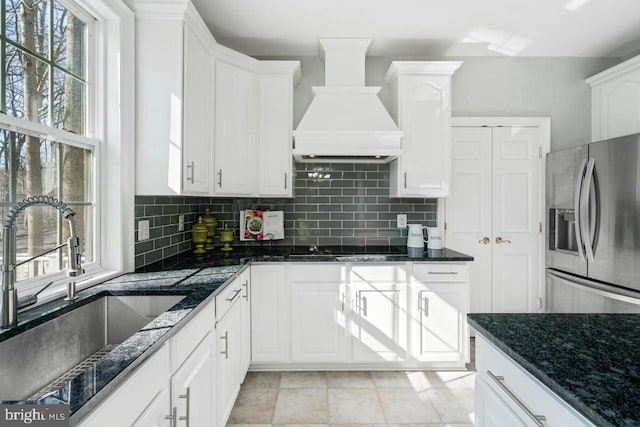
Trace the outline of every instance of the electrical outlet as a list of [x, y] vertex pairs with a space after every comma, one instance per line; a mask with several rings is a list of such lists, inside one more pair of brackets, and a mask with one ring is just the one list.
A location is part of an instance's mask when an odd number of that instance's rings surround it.
[[149, 238], [149, 220], [142, 220], [138, 222], [138, 241], [148, 240]]
[[178, 220], [178, 231], [184, 231], [184, 215], [179, 215]]
[[398, 214], [397, 217], [397, 228], [406, 228], [407, 226], [407, 214]]

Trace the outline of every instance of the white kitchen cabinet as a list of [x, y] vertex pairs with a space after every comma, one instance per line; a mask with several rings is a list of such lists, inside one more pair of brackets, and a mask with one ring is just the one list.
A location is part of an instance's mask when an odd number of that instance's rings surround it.
[[347, 360], [347, 348], [346, 311], [348, 307], [345, 285], [345, 266], [333, 264], [316, 264], [291, 264], [287, 266], [287, 284], [290, 290], [291, 298], [291, 336], [292, 362], [343, 362]]
[[521, 419], [517, 415], [514, 410], [507, 405], [493, 389], [491, 389], [482, 377], [477, 377], [475, 384], [475, 405], [476, 409], [475, 414], [477, 427], [527, 427], [528, 425]]
[[290, 343], [289, 339], [290, 333], [289, 312], [290, 308], [284, 263], [270, 263], [251, 266], [251, 279], [252, 283], [251, 292], [251, 309], [252, 363], [277, 362], [290, 362]]
[[241, 321], [240, 325], [241, 347], [240, 353], [241, 357], [240, 367], [241, 371], [241, 382], [243, 381], [251, 362], [251, 275], [249, 267], [240, 274], [238, 279], [242, 290], [240, 302], [241, 308]]
[[[171, 412], [169, 398], [170, 356], [169, 345], [165, 344], [147, 361], [136, 369], [118, 389], [80, 422], [79, 426], [86, 427], [110, 427], [116, 425], [151, 425], [155, 424], [164, 425], [161, 420]], [[145, 420], [144, 424], [139, 420]], [[150, 419], [150, 423], [145, 422]]]
[[397, 362], [406, 360], [407, 348], [407, 307], [406, 303], [407, 279], [406, 265], [384, 264], [386, 265], [357, 264], [350, 267], [349, 284], [353, 310], [353, 315], [351, 323], [351, 334], [352, 356], [354, 362], [375, 362], [390, 361]]
[[235, 302], [228, 310], [216, 323], [217, 348], [216, 367], [216, 393], [217, 425], [224, 426], [230, 414], [239, 391], [241, 382], [241, 336], [240, 332], [241, 318], [241, 303]]
[[390, 197], [446, 197], [449, 193], [449, 186], [451, 169], [450, 140], [451, 116], [451, 79], [454, 72], [463, 63], [447, 61], [393, 61], [384, 79], [391, 89], [391, 114], [403, 133], [402, 142], [402, 155], [390, 163]]
[[215, 127], [214, 160], [215, 182], [214, 191], [216, 195], [250, 195], [256, 193], [256, 186], [255, 173], [259, 158], [259, 154], [255, 147], [256, 81], [253, 73], [233, 64], [218, 60], [216, 64], [215, 105]]
[[171, 379], [171, 396], [172, 408], [176, 407], [177, 421], [176, 425], [213, 426], [215, 417], [214, 393], [214, 367], [212, 333], [209, 333], [193, 352], [186, 361], [174, 374]]
[[557, 395], [534, 377], [507, 355], [492, 344], [483, 335], [476, 335], [476, 364], [478, 373], [476, 377], [475, 404], [476, 422], [479, 427], [510, 426], [539, 426], [534, 417], [540, 416], [545, 418], [543, 425], [547, 427], [590, 427], [594, 425], [586, 419]]
[[292, 141], [293, 117], [293, 85], [299, 78], [299, 71], [296, 76], [295, 68], [291, 68], [283, 73], [258, 73], [258, 127], [257, 143], [259, 155], [259, 176], [258, 191], [260, 196], [267, 197], [292, 197], [293, 183]]
[[640, 56], [637, 56], [591, 77], [586, 80], [591, 88], [592, 110], [592, 141], [597, 141], [636, 133], [640, 132]]
[[185, 3], [185, 10], [168, 16], [161, 5], [151, 7], [133, 1], [133, 6], [136, 11], [136, 164], [136, 195], [200, 195], [210, 193], [212, 180], [210, 174], [212, 159], [214, 101], [214, 67], [212, 53], [215, 42], [207, 28], [190, 3]]
[[421, 264], [414, 265], [411, 287], [411, 295], [409, 312], [411, 325], [411, 358], [424, 362], [448, 362], [457, 363], [462, 366], [469, 361], [468, 330], [466, 319], [469, 304], [468, 299], [469, 289], [467, 271], [467, 265], [453, 264], [432, 266]]

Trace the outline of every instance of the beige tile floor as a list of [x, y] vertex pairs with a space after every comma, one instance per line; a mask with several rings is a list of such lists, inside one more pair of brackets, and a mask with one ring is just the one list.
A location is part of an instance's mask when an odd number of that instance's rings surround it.
[[340, 427], [471, 427], [474, 421], [474, 387], [475, 371], [472, 363], [466, 371], [440, 371], [406, 372], [393, 371], [323, 372], [248, 372], [226, 427], [268, 427], [272, 426], [305, 427], [326, 427], [330, 425]]

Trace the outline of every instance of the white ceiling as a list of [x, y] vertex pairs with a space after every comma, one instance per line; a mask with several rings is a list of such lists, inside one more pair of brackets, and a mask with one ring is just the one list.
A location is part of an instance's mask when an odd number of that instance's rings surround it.
[[219, 42], [247, 54], [257, 56], [314, 56], [318, 54], [318, 37], [364, 37], [375, 39], [368, 55], [472, 56], [502, 55], [515, 56], [546, 56], [611, 57], [625, 56], [640, 50], [640, 0], [192, 0]]

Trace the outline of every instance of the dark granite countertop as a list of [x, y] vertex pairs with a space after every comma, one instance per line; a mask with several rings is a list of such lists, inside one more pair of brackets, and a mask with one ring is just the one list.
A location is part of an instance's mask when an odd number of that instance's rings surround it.
[[597, 426], [640, 426], [640, 315], [634, 314], [477, 314], [468, 314], [469, 324], [574, 408]]
[[91, 367], [39, 403], [70, 403], [73, 425], [99, 404], [127, 375], [116, 377], [125, 371], [129, 372], [142, 363], [154, 352], [149, 349], [158, 347], [186, 323], [180, 321], [190, 318], [212, 298], [216, 291], [248, 262], [393, 262], [472, 261], [473, 257], [448, 249], [436, 251], [426, 251], [423, 258], [408, 258], [405, 247], [321, 247], [312, 257], [308, 247], [267, 246], [239, 247], [224, 255], [217, 249], [199, 257], [189, 253], [180, 258], [176, 258], [170, 266], [164, 263], [147, 266], [137, 272], [123, 275], [78, 292], [78, 300], [66, 301], [61, 298], [19, 313], [19, 322], [15, 327], [0, 330], [0, 343], [21, 333], [105, 296], [142, 295], [186, 295], [183, 299], [108, 353]]
[[140, 272], [172, 270], [190, 268], [200, 268], [214, 266], [237, 265], [243, 264], [249, 261], [256, 262], [402, 262], [406, 261], [417, 262], [462, 262], [473, 261], [473, 257], [448, 248], [440, 250], [425, 250], [423, 257], [409, 257], [405, 246], [319, 246], [316, 251], [311, 251], [308, 246], [271, 246], [266, 242], [261, 245], [236, 246], [232, 251], [223, 254], [218, 248], [201, 256], [197, 256], [189, 252], [184, 253], [164, 261], [140, 268]]
[[[118, 375], [126, 370], [130, 371], [145, 361], [154, 352], [146, 350], [158, 347], [188, 322], [183, 320], [190, 318], [207, 304], [200, 303], [211, 301], [217, 290], [241, 269], [241, 265], [146, 273], [135, 273], [125, 274], [97, 285], [78, 292], [78, 299], [72, 302], [58, 299], [18, 314], [19, 324], [11, 329], [0, 329], [0, 341], [6, 340], [20, 333], [105, 296], [142, 295], [186, 295], [183, 299], [141, 329], [125, 341], [114, 348], [96, 363], [52, 394], [38, 402], [47, 404], [62, 403], [70, 403], [72, 426], [99, 404], [119, 382], [125, 380], [126, 375], [120, 376], [118, 380], [113, 381]], [[98, 395], [107, 385], [109, 389]]]

